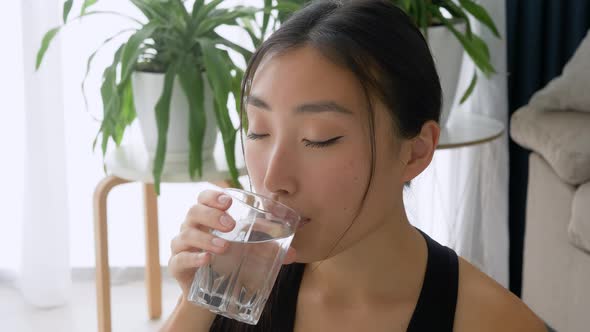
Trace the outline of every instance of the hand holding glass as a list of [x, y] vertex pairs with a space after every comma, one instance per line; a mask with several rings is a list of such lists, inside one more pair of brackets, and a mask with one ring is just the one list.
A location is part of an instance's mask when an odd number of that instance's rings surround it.
[[236, 226], [231, 232], [225, 233], [213, 229], [212, 234], [229, 241], [228, 251], [221, 255], [212, 254], [210, 263], [197, 270], [187, 299], [196, 304], [206, 307], [211, 311], [229, 318], [253, 325], [257, 324], [276, 279], [284, 258], [300, 221], [300, 216], [292, 209], [278, 202], [260, 195], [237, 189], [227, 189], [223, 191], [232, 198], [232, 203], [227, 212], [236, 222]]

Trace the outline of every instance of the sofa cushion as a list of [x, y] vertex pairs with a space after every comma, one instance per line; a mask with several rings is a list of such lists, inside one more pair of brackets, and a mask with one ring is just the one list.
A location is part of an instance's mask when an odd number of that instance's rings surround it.
[[574, 185], [578, 185], [590, 181], [590, 112], [562, 111], [552, 111], [540, 112], [530, 106], [525, 106], [511, 115], [510, 134], [514, 141], [524, 147], [538, 152], [552, 167], [564, 182]]
[[590, 181], [578, 187], [573, 198], [571, 219], [568, 228], [568, 235], [571, 243], [590, 254]]
[[565, 66], [561, 75], [554, 79], [542, 89], [533, 95], [529, 103], [537, 110], [572, 110], [590, 112], [590, 93], [588, 93], [590, 85], [590, 29], [585, 38], [580, 44], [572, 57]]

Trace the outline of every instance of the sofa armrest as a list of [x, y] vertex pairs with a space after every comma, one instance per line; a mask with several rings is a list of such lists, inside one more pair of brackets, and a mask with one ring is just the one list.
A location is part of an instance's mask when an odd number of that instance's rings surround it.
[[511, 116], [510, 129], [510, 134], [513, 140], [522, 146], [538, 153], [547, 161], [563, 181], [572, 185], [578, 185], [590, 181], [590, 112], [564, 111], [541, 111], [527, 105], [518, 110]]
[[571, 218], [568, 227], [568, 236], [571, 243], [580, 249], [590, 254], [590, 181], [578, 187], [573, 197]]

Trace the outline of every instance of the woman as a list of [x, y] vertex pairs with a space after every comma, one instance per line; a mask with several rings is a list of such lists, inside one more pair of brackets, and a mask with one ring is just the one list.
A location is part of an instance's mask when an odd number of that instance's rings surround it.
[[518, 299], [449, 249], [440, 245], [411, 225], [405, 213], [402, 194], [405, 186], [430, 164], [441, 131], [438, 125], [441, 103], [441, 88], [429, 49], [421, 33], [404, 13], [386, 0], [357, 1], [318, 1], [296, 13], [258, 49], [248, 66], [243, 85], [242, 109], [249, 121], [244, 146], [246, 164], [255, 192], [273, 197], [298, 211], [307, 223], [296, 234], [284, 265], [258, 325], [252, 326], [218, 316], [185, 301], [195, 269], [207, 263], [210, 258], [206, 251], [222, 254], [228, 245], [208, 234], [209, 228], [230, 231], [235, 223], [223, 213], [231, 204], [229, 197], [213, 191], [203, 192], [188, 213], [180, 233], [171, 243], [170, 270], [181, 286], [183, 294], [174, 312], [165, 324], [164, 331], [513, 331], [545, 331], [542, 322]]

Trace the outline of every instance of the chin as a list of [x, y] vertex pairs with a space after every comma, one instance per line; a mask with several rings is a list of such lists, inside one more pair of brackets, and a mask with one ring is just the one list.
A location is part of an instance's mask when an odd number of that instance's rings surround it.
[[296, 250], [296, 258], [295, 263], [310, 263], [316, 261], [316, 260], [312, 258], [318, 256], [316, 252], [309, 246], [309, 241], [305, 241], [305, 240], [300, 233], [298, 238], [297, 234], [290, 245]]
[[291, 245], [296, 251], [296, 258], [295, 263], [305, 263], [303, 264], [318, 262], [326, 259], [330, 248], [319, 248], [311, 246], [309, 240], [307, 241], [300, 237], [300, 241], [296, 241], [297, 236], [293, 241]]

